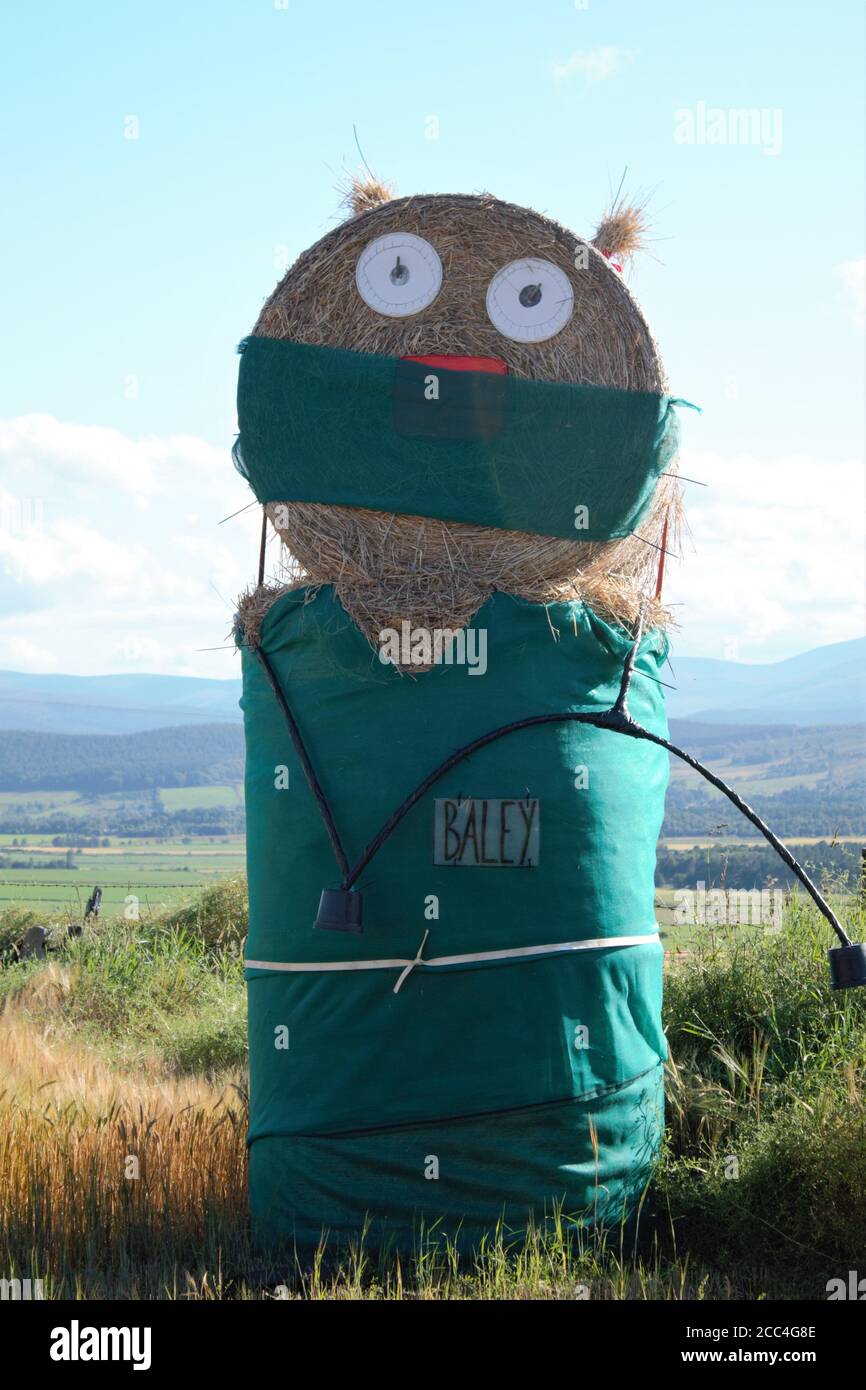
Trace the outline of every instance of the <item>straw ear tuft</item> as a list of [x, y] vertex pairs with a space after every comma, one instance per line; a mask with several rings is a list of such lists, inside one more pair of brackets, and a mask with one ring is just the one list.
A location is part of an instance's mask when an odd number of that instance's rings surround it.
[[350, 176], [346, 184], [341, 187], [342, 197], [342, 205], [349, 209], [352, 216], [357, 216], [391, 200], [394, 194], [394, 187], [383, 182], [370, 175], [355, 174]]
[[628, 204], [620, 200], [615, 203], [602, 219], [591, 243], [604, 254], [625, 258], [631, 257], [645, 246], [645, 234], [648, 227], [644, 204]]

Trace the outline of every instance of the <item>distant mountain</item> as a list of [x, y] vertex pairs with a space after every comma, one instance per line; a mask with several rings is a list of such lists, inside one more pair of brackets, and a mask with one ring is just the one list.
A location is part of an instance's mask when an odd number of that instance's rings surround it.
[[240, 681], [161, 675], [111, 675], [86, 677], [48, 674], [32, 675], [0, 670], [0, 730], [20, 730], [72, 734], [123, 734], [174, 726], [224, 722], [240, 723], [241, 713], [238, 706], [241, 690]]
[[866, 637], [816, 648], [784, 661], [765, 664], [746, 664], [733, 661], [671, 656], [672, 673], [665, 677], [677, 688], [665, 692], [669, 718], [697, 720], [704, 724], [799, 725], [855, 724], [866, 720]]
[[[671, 655], [672, 672], [664, 676], [675, 688], [666, 692], [670, 718], [695, 720], [706, 724], [797, 725], [855, 724], [866, 720], [866, 638], [820, 647], [777, 663], [753, 664]], [[0, 728], [74, 734], [120, 734], [176, 726], [220, 722], [240, 723], [240, 681], [161, 675], [119, 675], [107, 676], [29, 675], [0, 670]]]

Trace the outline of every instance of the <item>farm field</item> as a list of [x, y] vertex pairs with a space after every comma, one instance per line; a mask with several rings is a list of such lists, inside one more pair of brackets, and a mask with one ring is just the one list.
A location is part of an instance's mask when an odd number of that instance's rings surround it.
[[[762, 838], [757, 835], [750, 837], [710, 837], [698, 835], [661, 837], [658, 845], [672, 850], [697, 849], [722, 849], [728, 846], [753, 846], [762, 844]], [[866, 847], [866, 831], [856, 835], [821, 835], [807, 836], [785, 835], [784, 842], [790, 846], [808, 846], [823, 843], [862, 844]]]
[[[814, 788], [827, 779], [824, 769], [793, 771], [783, 774], [774, 770], [775, 765], [771, 763], [745, 765], [730, 759], [713, 758], [713, 769], [745, 796], [761, 793], [771, 794], [792, 789]], [[671, 782], [687, 784], [694, 778], [694, 773], [680, 761], [671, 759]]]
[[238, 784], [195, 786], [193, 787], [161, 788], [159, 792], [159, 800], [167, 810], [172, 811], [221, 806], [244, 806], [243, 786]]
[[[150, 791], [106, 793], [89, 793], [70, 790], [0, 791], [0, 818], [9, 819], [18, 811], [36, 820], [49, 820], [59, 809], [67, 816], [85, 819], [96, 817], [110, 825], [112, 819], [134, 802], [156, 799], [163, 808], [170, 813], [203, 808], [243, 806], [243, 788], [240, 782], [186, 787], [165, 787]], [[6, 841], [8, 837], [4, 834], [0, 841]]]
[[95, 884], [103, 891], [101, 911], [105, 917], [121, 915], [130, 907], [130, 897], [138, 898], [138, 911], [143, 916], [188, 903], [207, 885], [244, 872], [245, 848], [243, 837], [187, 837], [170, 841], [115, 842], [109, 845], [73, 852], [74, 868], [36, 867], [40, 859], [62, 857], [66, 851], [43, 841], [40, 845], [32, 835], [25, 846], [10, 847], [10, 855], [30, 857], [31, 867], [0, 870], [0, 909], [18, 904], [50, 914], [80, 916]]
[[66, 808], [81, 800], [80, 794], [72, 790], [7, 791], [0, 791], [0, 812], [7, 813], [20, 809], [35, 813], [57, 807]]

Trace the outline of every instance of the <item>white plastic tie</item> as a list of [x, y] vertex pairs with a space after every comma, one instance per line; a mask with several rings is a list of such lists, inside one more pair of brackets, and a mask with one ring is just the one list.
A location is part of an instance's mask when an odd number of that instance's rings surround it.
[[425, 959], [421, 957], [428, 932], [414, 961], [401, 957], [328, 961], [272, 961], [247, 958], [244, 963], [248, 970], [313, 973], [332, 972], [350, 972], [376, 970], [401, 970], [404, 976], [418, 964], [431, 969], [517, 960], [528, 960], [548, 956], [620, 948], [641, 947], [660, 944], [659, 932], [655, 930], [633, 935], [587, 939], [431, 957]]
[[397, 994], [408, 976], [416, 966], [423, 963], [422, 954], [429, 935], [429, 929], [427, 929], [414, 959], [408, 963], [401, 973], [393, 989], [393, 993]]

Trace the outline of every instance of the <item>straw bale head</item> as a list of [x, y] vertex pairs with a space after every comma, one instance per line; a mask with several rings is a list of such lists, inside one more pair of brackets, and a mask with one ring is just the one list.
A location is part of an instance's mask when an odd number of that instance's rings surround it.
[[[643, 209], [618, 204], [604, 217], [594, 237], [584, 239], [537, 212], [482, 194], [391, 197], [389, 188], [372, 179], [352, 181], [345, 199], [351, 215], [298, 257], [266, 302], [253, 329], [256, 335], [395, 357], [433, 357], [439, 365], [504, 371], [517, 377], [658, 392], [666, 390], [664, 368], [650, 329], [621, 272], [624, 261], [639, 247], [643, 231]], [[356, 508], [299, 503], [268, 504], [270, 517], [308, 582], [333, 582], [345, 607], [373, 643], [381, 629], [407, 619], [417, 626], [462, 627], [495, 588], [541, 602], [567, 597], [582, 597], [614, 621], [631, 624], [654, 575], [658, 557], [652, 546], [633, 538], [605, 543], [588, 543]], [[665, 518], [677, 508], [676, 488], [663, 478], [642, 535], [658, 544]], [[658, 604], [648, 616], [665, 621]]]

